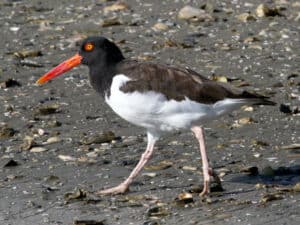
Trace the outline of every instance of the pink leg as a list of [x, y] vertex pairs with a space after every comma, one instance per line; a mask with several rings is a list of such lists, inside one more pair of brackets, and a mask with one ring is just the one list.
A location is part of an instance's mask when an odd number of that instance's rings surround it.
[[206, 152], [204, 136], [204, 133], [202, 127], [196, 126], [195, 126], [191, 128], [192, 131], [195, 135], [199, 143], [200, 147], [200, 151], [202, 159], [203, 172], [204, 180], [204, 184], [202, 192], [201, 191], [200, 196], [203, 196], [209, 193], [210, 189], [209, 187], [210, 183], [210, 175], [212, 172], [211, 168], [209, 168], [209, 164]]
[[155, 143], [156, 142], [158, 138], [153, 136], [152, 134], [148, 132], [147, 134], [148, 138], [148, 142], [147, 147], [145, 151], [142, 155], [139, 162], [126, 180], [117, 186], [115, 187], [103, 190], [98, 191], [94, 194], [100, 195], [111, 194], [119, 194], [123, 193], [127, 191], [134, 178], [137, 176], [144, 166], [149, 160], [153, 152]]

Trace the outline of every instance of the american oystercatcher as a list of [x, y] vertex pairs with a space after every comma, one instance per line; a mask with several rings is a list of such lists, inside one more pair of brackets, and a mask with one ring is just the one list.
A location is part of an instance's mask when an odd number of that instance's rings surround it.
[[150, 158], [153, 152], [155, 143], [162, 134], [178, 130], [186, 130], [190, 129], [196, 137], [199, 143], [203, 169], [204, 183], [202, 195], [209, 193], [209, 185], [213, 172], [209, 165], [205, 147], [204, 134], [202, 126], [206, 123], [243, 106], [251, 104], [258, 105], [274, 105], [275, 103], [271, 101], [267, 97], [232, 87], [226, 83], [222, 83], [210, 80], [204, 77], [192, 70], [185, 68], [181, 68], [170, 65], [125, 59], [121, 51], [114, 43], [103, 37], [89, 37], [83, 41], [78, 53], [54, 68], [37, 80], [37, 84], [42, 84], [80, 64], [88, 65], [89, 69], [89, 76], [91, 85], [96, 91], [102, 95], [105, 101], [113, 110], [117, 114], [124, 119], [138, 126], [144, 127], [147, 131], [148, 144], [138, 163], [126, 180], [116, 187], [96, 192], [96, 194], [116, 194], [126, 192], [133, 180], [139, 173]]

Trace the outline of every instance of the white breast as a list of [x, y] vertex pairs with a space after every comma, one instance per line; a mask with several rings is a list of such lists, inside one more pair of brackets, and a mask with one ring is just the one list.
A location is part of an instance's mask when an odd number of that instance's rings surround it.
[[169, 100], [162, 94], [152, 91], [142, 93], [138, 92], [126, 93], [120, 91], [120, 87], [130, 80], [125, 74], [115, 75], [113, 79], [110, 92], [110, 96], [106, 96], [105, 100], [110, 107], [121, 117], [130, 122], [136, 125], [144, 127], [149, 130], [162, 131], [170, 131], [180, 129], [187, 129], [196, 124], [200, 125], [225, 113], [234, 109], [237, 108], [231, 99], [220, 101], [213, 105], [203, 104], [193, 101], [187, 98], [181, 101]]

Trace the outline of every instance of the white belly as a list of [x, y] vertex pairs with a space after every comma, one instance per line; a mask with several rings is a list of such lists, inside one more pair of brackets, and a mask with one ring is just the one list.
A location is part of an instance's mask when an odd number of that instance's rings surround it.
[[149, 130], [162, 131], [169, 131], [181, 129], [188, 129], [193, 125], [200, 125], [221, 115], [228, 111], [224, 106], [229, 104], [228, 103], [220, 104], [224, 101], [220, 101], [214, 105], [202, 104], [191, 100], [187, 98], [181, 101], [169, 100], [163, 95], [152, 91], [141, 93], [140, 92], [124, 93], [119, 89], [123, 84], [130, 80], [129, 78], [122, 74], [120, 75], [116, 75], [113, 79], [110, 92], [110, 97], [106, 96], [105, 100], [110, 107], [121, 117], [130, 122], [136, 125], [144, 127]]

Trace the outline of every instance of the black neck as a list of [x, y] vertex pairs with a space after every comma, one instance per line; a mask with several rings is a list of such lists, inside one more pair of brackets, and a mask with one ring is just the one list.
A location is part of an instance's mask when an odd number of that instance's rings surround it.
[[110, 93], [110, 88], [112, 81], [113, 76], [116, 74], [116, 64], [112, 64], [108, 65], [107, 64], [100, 66], [99, 67], [99, 63], [97, 66], [89, 66], [89, 72], [90, 82], [92, 86], [100, 95], [104, 97], [107, 92], [108, 96]]

